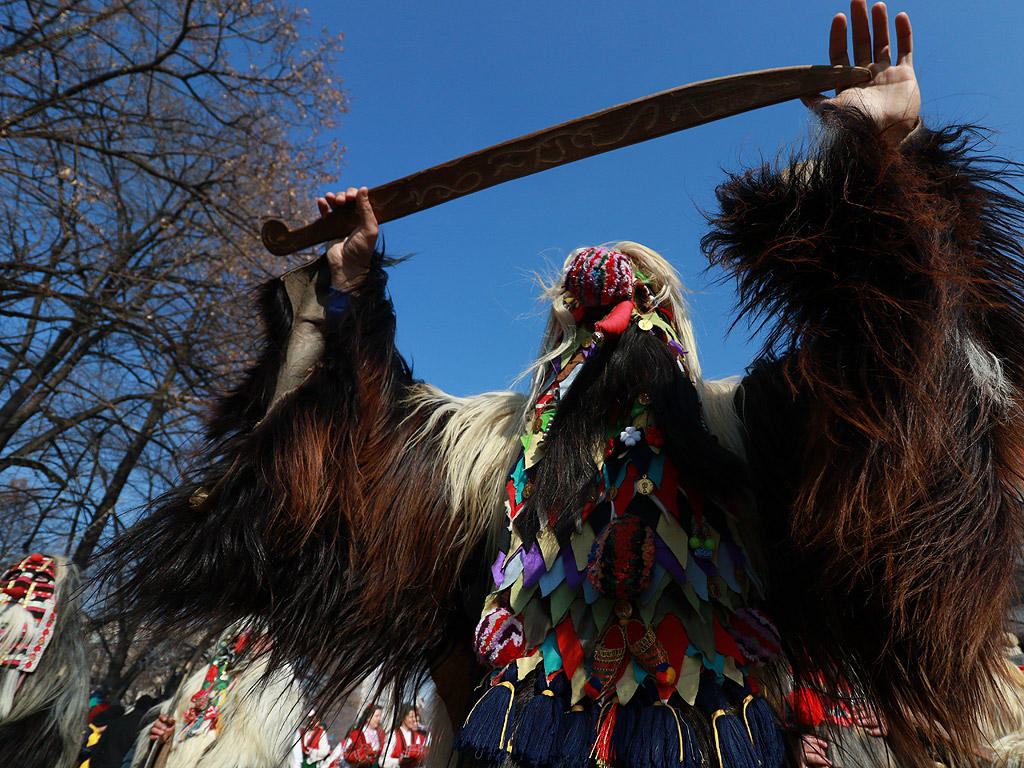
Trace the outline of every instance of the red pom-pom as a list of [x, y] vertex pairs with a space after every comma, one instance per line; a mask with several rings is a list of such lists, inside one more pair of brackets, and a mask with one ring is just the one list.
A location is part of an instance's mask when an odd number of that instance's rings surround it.
[[484, 614], [480, 620], [474, 633], [474, 645], [478, 656], [484, 664], [496, 668], [503, 667], [521, 657], [524, 650], [524, 638], [522, 625], [508, 610], [498, 607]]
[[608, 336], [616, 337], [622, 334], [628, 326], [631, 318], [634, 306], [632, 300], [626, 300], [621, 302], [603, 319], [594, 324], [595, 330], [603, 333]]
[[820, 725], [825, 722], [826, 716], [824, 704], [816, 693], [804, 687], [798, 687], [792, 691], [787, 698], [787, 702], [791, 708], [797, 724], [812, 727]]
[[28, 561], [32, 563], [38, 563], [42, 562], [44, 558], [41, 553], [33, 553], [28, 557]]
[[664, 445], [665, 441], [662, 432], [655, 425], [651, 425], [645, 428], [645, 434], [646, 442], [653, 447], [660, 447]]
[[21, 586], [14, 586], [3, 589], [3, 592], [15, 600], [21, 599], [27, 591], [25, 587]]

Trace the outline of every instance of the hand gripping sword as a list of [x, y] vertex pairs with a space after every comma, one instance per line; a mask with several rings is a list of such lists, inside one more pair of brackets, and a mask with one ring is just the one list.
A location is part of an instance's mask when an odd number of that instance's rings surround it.
[[[369, 192], [369, 200], [379, 223], [387, 222], [496, 185], [574, 161], [765, 106], [834, 88], [838, 90], [871, 80], [871, 74], [866, 68], [810, 65], [771, 69], [699, 81], [628, 102], [495, 145], [373, 188]], [[360, 223], [356, 207], [350, 204], [292, 231], [280, 220], [267, 221], [260, 232], [266, 249], [278, 256], [346, 236]]]

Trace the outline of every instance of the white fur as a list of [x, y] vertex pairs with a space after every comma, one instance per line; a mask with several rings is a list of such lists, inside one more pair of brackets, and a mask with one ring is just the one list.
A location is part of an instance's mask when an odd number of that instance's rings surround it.
[[438, 449], [441, 453], [442, 465], [446, 467], [446, 488], [453, 513], [453, 552], [464, 558], [473, 550], [465, 543], [478, 541], [483, 534], [494, 533], [494, 527], [503, 521], [502, 491], [512, 462], [519, 447], [519, 438], [524, 428], [526, 410], [529, 406], [526, 396], [513, 392], [493, 392], [465, 398], [451, 396], [430, 385], [420, 385], [412, 390], [409, 399], [416, 407], [425, 409], [430, 415], [413, 444], [434, 433], [438, 424], [447, 419], [440, 431]]
[[[47, 717], [38, 726], [38, 732], [24, 733], [25, 744], [39, 743], [60, 744], [64, 756], [52, 768], [66, 768], [78, 752], [86, 720], [89, 674], [85, 643], [85, 634], [76, 597], [79, 581], [77, 569], [61, 557], [55, 557], [55, 596], [57, 615], [53, 628], [53, 636], [35, 670], [27, 674], [8, 668], [0, 672], [3, 703], [0, 725], [13, 725], [39, 712], [48, 712]], [[13, 612], [4, 620], [21, 627], [17, 612]], [[26, 765], [30, 762], [32, 755], [26, 755]]]
[[202, 687], [207, 668], [205, 662], [184, 680], [174, 697], [153, 710], [138, 738], [131, 768], [141, 768], [145, 763], [149, 745], [149, 731], [157, 713], [172, 714], [177, 722], [165, 768], [286, 768], [296, 732], [306, 713], [299, 685], [288, 669], [275, 672], [267, 681], [262, 680], [267, 668], [265, 661], [259, 660], [246, 665], [235, 681], [222, 707], [220, 732], [211, 731], [182, 740], [176, 738], [184, 724], [184, 713], [189, 707], [191, 695]]
[[955, 338], [953, 346], [957, 354], [961, 355], [972, 374], [976, 386], [988, 396], [1004, 407], [1012, 404], [1012, 387], [1004, 372], [1001, 362], [995, 355], [986, 349], [973, 337], [958, 334]]

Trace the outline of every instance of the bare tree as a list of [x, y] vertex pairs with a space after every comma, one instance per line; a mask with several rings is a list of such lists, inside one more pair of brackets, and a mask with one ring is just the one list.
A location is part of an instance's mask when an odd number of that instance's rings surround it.
[[[293, 214], [292, 201], [307, 202], [318, 171], [335, 177], [339, 152], [320, 132], [334, 126], [345, 106], [340, 81], [329, 72], [341, 40], [307, 33], [304, 16], [274, 0], [7, 0], [0, 3], [0, 419], [0, 520], [17, 520], [0, 540], [4, 557], [29, 547], [64, 551], [85, 569], [98, 546], [142, 506], [174, 483], [196, 433], [199, 414], [216, 389], [247, 354], [238, 342], [252, 313], [246, 290], [270, 268], [256, 239], [257, 224], [269, 214]], [[113, 636], [129, 643], [133, 628], [118, 627]], [[123, 665], [129, 655], [122, 649], [110, 654]]]

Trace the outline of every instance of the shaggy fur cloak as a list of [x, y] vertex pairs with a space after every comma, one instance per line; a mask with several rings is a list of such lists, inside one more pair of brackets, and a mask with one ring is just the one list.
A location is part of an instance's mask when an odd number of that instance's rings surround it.
[[183, 680], [174, 696], [151, 710], [143, 719], [131, 764], [132, 768], [146, 767], [150, 749], [149, 732], [159, 713], [175, 718], [175, 732], [161, 748], [162, 753], [153, 764], [159, 768], [290, 768], [289, 759], [299, 726], [306, 719], [307, 709], [299, 685], [288, 668], [270, 671], [264, 659], [246, 663], [232, 685], [220, 711], [218, 727], [184, 739], [177, 738], [186, 723], [184, 716], [190, 705], [190, 697], [203, 687], [208, 665], [201, 664]]
[[765, 351], [743, 382], [738, 406], [749, 434], [749, 456], [767, 543], [769, 613], [776, 620], [798, 677], [826, 673], [834, 694], [848, 686], [874, 704], [889, 723], [891, 748], [908, 766], [925, 762], [918, 727], [940, 742], [948, 732], [956, 754], [977, 748], [977, 721], [1004, 670], [1002, 655], [1004, 617], [1013, 588], [1012, 570], [1021, 546], [1022, 386], [1024, 382], [1024, 286], [1019, 229], [1024, 209], [1011, 186], [1016, 170], [971, 154], [979, 139], [971, 129], [919, 130], [900, 146], [879, 141], [874, 125], [858, 113], [834, 111], [824, 114], [824, 140], [807, 162], [787, 170], [764, 169], [733, 178], [718, 191], [721, 210], [703, 244], [710, 258], [736, 276], [741, 315], [761, 322], [769, 333]]

